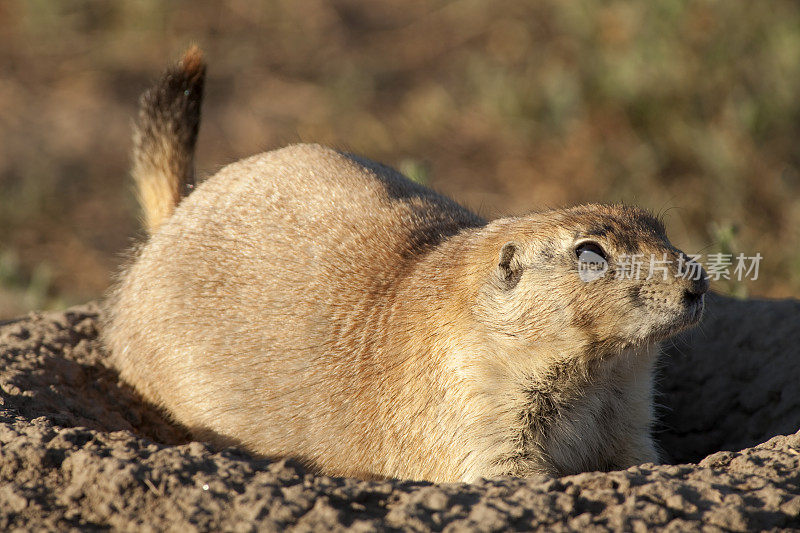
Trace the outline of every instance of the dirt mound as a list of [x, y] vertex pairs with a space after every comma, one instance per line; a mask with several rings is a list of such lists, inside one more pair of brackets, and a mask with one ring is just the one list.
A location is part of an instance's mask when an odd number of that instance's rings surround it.
[[714, 297], [702, 328], [668, 346], [661, 371], [662, 426], [658, 429], [661, 446], [678, 465], [644, 465], [618, 472], [584, 474], [557, 479], [495, 479], [469, 485], [366, 481], [311, 475], [295, 462], [258, 460], [234, 449], [216, 450], [190, 439], [118, 380], [114, 371], [104, 366], [105, 357], [97, 341], [97, 308], [89, 304], [65, 312], [31, 316], [0, 325], [0, 529], [113, 528], [128, 530], [230, 530], [279, 529], [290, 525], [302, 529], [407, 529], [416, 530], [470, 528], [477, 530], [623, 528], [665, 527], [676, 530], [704, 526], [712, 530], [800, 527], [800, 358], [800, 301], [736, 301]]

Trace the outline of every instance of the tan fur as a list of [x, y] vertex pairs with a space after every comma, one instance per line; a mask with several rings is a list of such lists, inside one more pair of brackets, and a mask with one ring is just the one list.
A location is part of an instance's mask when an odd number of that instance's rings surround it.
[[152, 234], [166, 218], [170, 216], [183, 195], [194, 186], [193, 154], [197, 136], [205, 72], [205, 67], [199, 47], [191, 47], [176, 67], [167, 72], [158, 84], [142, 95], [139, 116], [134, 129], [134, 145], [132, 174], [140, 204], [143, 208], [143, 216], [146, 229]]
[[268, 457], [292, 456], [325, 474], [371, 478], [392, 477], [437, 481], [468, 481], [496, 475], [567, 474], [588, 470], [621, 468], [658, 459], [650, 434], [652, 415], [652, 371], [658, 341], [698, 320], [703, 301], [687, 304], [686, 291], [701, 296], [708, 284], [677, 278], [615, 279], [614, 272], [589, 283], [578, 278], [575, 245], [587, 238], [603, 246], [612, 258], [631, 253], [681, 255], [667, 240], [660, 222], [640, 209], [626, 206], [588, 205], [487, 222], [462, 207], [380, 164], [316, 145], [295, 145], [233, 163], [198, 187], [153, 234], [120, 281], [109, 301], [104, 337], [123, 378], [199, 437], [221, 445], [234, 444]]

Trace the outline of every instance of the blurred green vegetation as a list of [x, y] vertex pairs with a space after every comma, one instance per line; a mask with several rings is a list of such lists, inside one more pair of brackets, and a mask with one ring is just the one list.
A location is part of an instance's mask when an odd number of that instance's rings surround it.
[[126, 174], [129, 126], [139, 92], [192, 41], [202, 45], [211, 67], [197, 161], [205, 175], [240, 157], [291, 142], [312, 141], [338, 146], [393, 165], [491, 217], [587, 201], [622, 201], [639, 204], [664, 215], [673, 241], [689, 253], [740, 252], [764, 255], [758, 281], [717, 284], [717, 290], [738, 295], [796, 296], [800, 287], [800, 144], [800, 4], [791, 0], [758, 3], [741, 0], [524, 2], [506, 0], [453, 2], [321, 0], [190, 2], [71, 0], [6, 0], [0, 4], [0, 254], [9, 265], [0, 277], [0, 316], [98, 297], [139, 228]]
[[[20, 267], [19, 259], [13, 251], [0, 252], [0, 287], [4, 288], [0, 296], [0, 309], [4, 305], [13, 305], [31, 310], [64, 306], [63, 302], [52, 296], [52, 270], [47, 263], [38, 263], [31, 272], [23, 273]], [[3, 303], [2, 298], [11, 300]]]

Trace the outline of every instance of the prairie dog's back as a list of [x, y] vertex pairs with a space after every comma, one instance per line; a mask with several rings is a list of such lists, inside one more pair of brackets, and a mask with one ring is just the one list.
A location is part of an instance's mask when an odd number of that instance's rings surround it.
[[205, 68], [199, 50], [193, 48], [143, 96], [134, 135], [133, 174], [150, 237], [120, 280], [108, 301], [103, 337], [123, 378], [200, 437], [220, 444], [237, 443], [259, 452], [316, 460], [332, 450], [349, 459], [337, 462], [341, 472], [392, 470], [374, 465], [375, 456], [386, 462], [405, 460], [380, 450], [388, 425], [373, 423], [379, 410], [418, 412], [418, 398], [399, 399], [398, 382], [374, 369], [395, 367], [406, 354], [380, 322], [390, 313], [397, 280], [434, 245], [463, 228], [483, 224], [477, 216], [382, 165], [316, 145], [297, 145], [252, 157], [227, 166], [181, 201], [193, 181], [192, 161]]
[[[250, 445], [252, 440], [269, 438], [247, 426], [253, 417], [268, 416], [276, 426], [327, 424], [321, 420], [303, 420], [303, 413], [322, 413], [333, 396], [351, 394], [333, 381], [338, 372], [347, 375], [348, 362], [332, 356], [331, 339], [347, 338], [346, 328], [367, 320], [395, 278], [436, 242], [466, 227], [480, 225], [482, 220], [451, 201], [409, 181], [391, 169], [316, 145], [295, 145], [230, 164], [188, 196], [151, 237], [117, 289], [106, 335], [124, 378], [137, 385], [155, 404], [168, 405], [173, 415], [201, 435], [219, 441], [204, 428], [224, 427]], [[273, 445], [293, 452], [311, 444], [292, 440], [292, 435]], [[275, 396], [284, 395], [285, 412], [276, 411]], [[320, 441], [312, 446], [326, 446], [323, 431], [317, 431]], [[348, 423], [344, 414], [339, 423]]]

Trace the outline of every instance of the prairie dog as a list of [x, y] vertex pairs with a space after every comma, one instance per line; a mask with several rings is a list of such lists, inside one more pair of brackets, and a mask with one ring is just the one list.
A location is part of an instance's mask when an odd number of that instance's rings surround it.
[[[650, 434], [652, 415], [652, 371], [659, 341], [700, 320], [707, 280], [677, 277], [677, 263], [686, 257], [668, 241], [662, 222], [635, 206], [593, 204], [488, 221], [379, 163], [317, 145], [294, 145], [229, 164], [181, 200], [192, 179], [191, 163], [198, 120], [204, 66], [198, 50], [192, 50], [144, 96], [135, 136], [134, 173], [150, 235], [108, 299], [104, 340], [122, 377], [199, 438], [220, 445], [237, 445], [263, 457], [294, 456], [322, 474], [368, 478], [399, 478], [448, 482], [504, 475], [562, 475], [584, 471], [618, 469], [659, 459]], [[621, 257], [634, 254], [671, 260], [667, 276], [617, 276]], [[608, 272], [596, 280], [582, 281], [578, 257], [587, 251], [608, 260]]]

